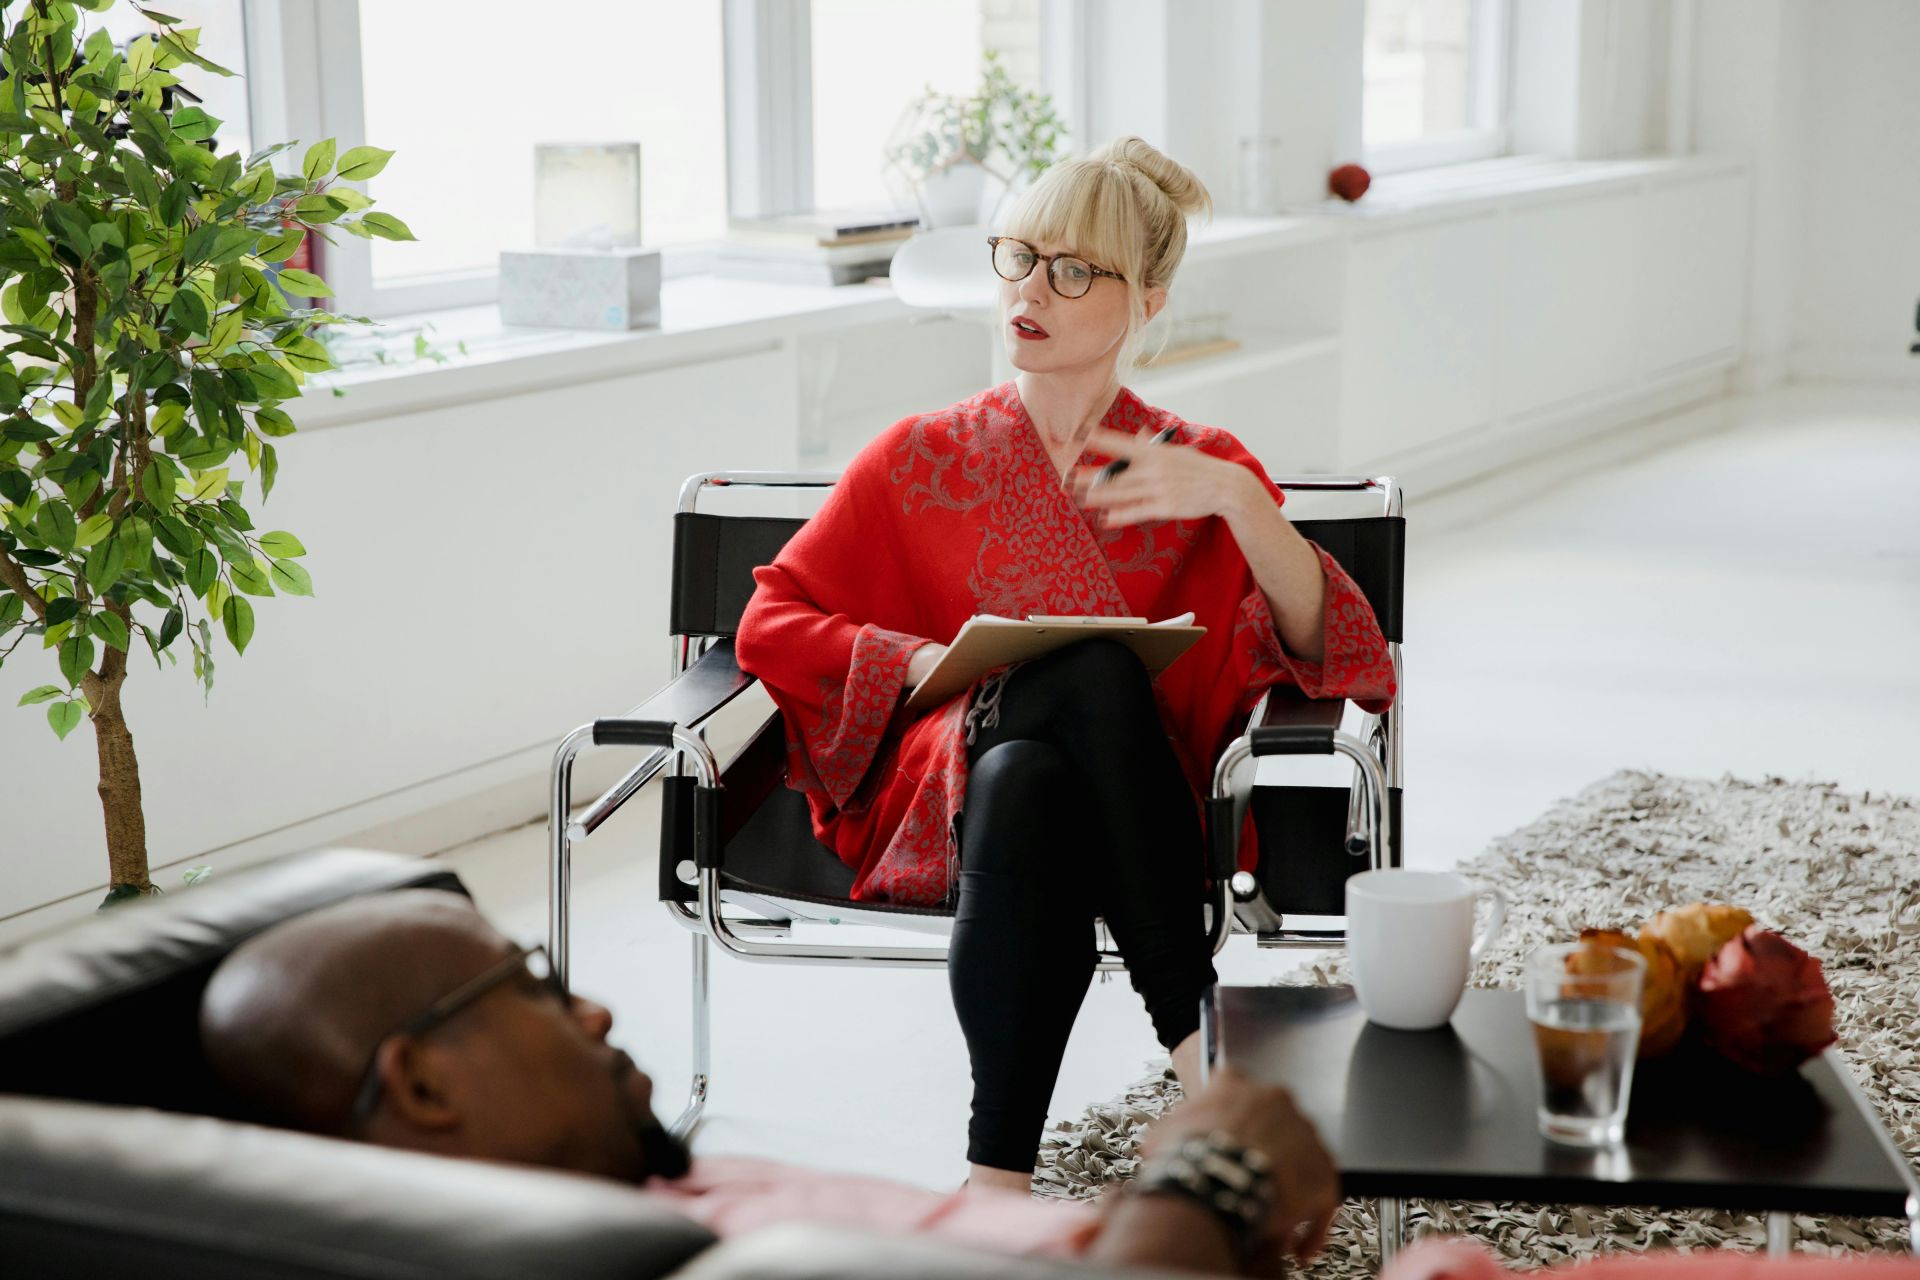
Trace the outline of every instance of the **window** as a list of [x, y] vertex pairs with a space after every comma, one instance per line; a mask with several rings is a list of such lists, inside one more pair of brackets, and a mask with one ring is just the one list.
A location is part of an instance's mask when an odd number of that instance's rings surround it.
[[499, 250], [534, 244], [534, 145], [539, 142], [638, 141], [641, 146], [641, 226], [644, 243], [662, 246], [708, 239], [725, 230], [725, 150], [721, 11], [710, 5], [651, 0], [575, 0], [563, 21], [513, 20], [511, 54], [501, 47], [502, 25], [433, 5], [361, 4], [358, 37], [364, 140], [398, 152], [395, 162], [368, 184], [368, 193], [409, 223], [418, 242], [370, 241], [368, 283], [375, 299], [439, 275], [495, 272]]
[[1363, 63], [1362, 133], [1369, 166], [1380, 173], [1490, 157], [1504, 151], [1506, 0], [1366, 0]]
[[811, 57], [814, 206], [821, 208], [912, 206], [911, 193], [884, 172], [884, 150], [903, 112], [927, 87], [944, 94], [970, 95], [979, 88], [983, 51], [993, 48], [1011, 77], [1026, 88], [1038, 87], [1040, 0], [917, 0], [911, 11], [913, 58], [900, 58], [900, 0], [811, 0]]
[[397, 152], [395, 160], [366, 186], [370, 195], [412, 227], [417, 242], [363, 241], [343, 235], [324, 247], [322, 269], [344, 311], [375, 316], [490, 302], [497, 292], [497, 254], [534, 239], [534, 144], [541, 142], [638, 141], [641, 147], [642, 239], [666, 250], [666, 275], [705, 269], [707, 246], [725, 234], [729, 218], [855, 206], [911, 205], [911, 193], [885, 174], [884, 149], [904, 109], [925, 88], [968, 94], [979, 86], [982, 51], [995, 48], [1015, 82], [1037, 88], [1042, 73], [1041, 31], [1061, 25], [1038, 0], [861, 0], [579, 0], [552, 20], [492, 7], [375, 3], [364, 0], [201, 0], [245, 8], [275, 66], [263, 129], [304, 141], [332, 135], [344, 147], [368, 142]]

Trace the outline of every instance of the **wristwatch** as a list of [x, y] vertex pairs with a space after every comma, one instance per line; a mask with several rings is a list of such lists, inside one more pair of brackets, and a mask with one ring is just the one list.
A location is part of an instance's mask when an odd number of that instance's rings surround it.
[[1191, 1136], [1144, 1163], [1135, 1183], [1135, 1194], [1174, 1194], [1193, 1200], [1208, 1209], [1226, 1228], [1237, 1255], [1244, 1257], [1259, 1234], [1273, 1206], [1274, 1193], [1270, 1159], [1260, 1150], [1236, 1143], [1222, 1130]]

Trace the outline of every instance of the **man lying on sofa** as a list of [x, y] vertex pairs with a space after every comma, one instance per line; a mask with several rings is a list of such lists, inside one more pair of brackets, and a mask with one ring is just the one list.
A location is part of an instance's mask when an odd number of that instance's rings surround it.
[[933, 1235], [985, 1248], [1218, 1273], [1279, 1274], [1284, 1258], [1307, 1259], [1320, 1249], [1339, 1203], [1338, 1179], [1329, 1155], [1286, 1093], [1222, 1071], [1212, 1084], [1152, 1126], [1141, 1174], [1126, 1192], [1108, 1196], [1099, 1209], [982, 1189], [941, 1195], [898, 1184], [738, 1159], [691, 1159], [651, 1113], [652, 1081], [607, 1040], [613, 1019], [603, 1006], [559, 991], [540, 951], [516, 948], [457, 893], [409, 890], [346, 902], [291, 919], [238, 947], [217, 970], [205, 992], [200, 1023], [207, 1054], [222, 1082], [271, 1124], [423, 1152], [525, 1163], [629, 1181], [722, 1235], [794, 1219]]

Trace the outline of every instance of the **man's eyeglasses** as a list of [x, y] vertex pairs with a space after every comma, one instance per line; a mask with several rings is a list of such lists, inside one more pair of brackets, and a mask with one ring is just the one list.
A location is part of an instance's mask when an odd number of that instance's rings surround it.
[[1047, 263], [1047, 278], [1054, 291], [1061, 296], [1072, 299], [1085, 296], [1097, 278], [1102, 276], [1125, 282], [1125, 276], [1092, 265], [1073, 255], [1043, 255], [1023, 241], [1007, 236], [988, 237], [994, 269], [1003, 279], [1013, 282], [1024, 280], [1041, 260]]
[[517, 949], [443, 996], [421, 1013], [382, 1036], [374, 1047], [353, 1104], [352, 1117], [356, 1127], [366, 1124], [378, 1102], [381, 1087], [380, 1052], [387, 1042], [399, 1036], [419, 1037], [442, 1025], [497, 988], [517, 978], [531, 979], [564, 1005], [571, 1002], [557, 975], [543, 946]]

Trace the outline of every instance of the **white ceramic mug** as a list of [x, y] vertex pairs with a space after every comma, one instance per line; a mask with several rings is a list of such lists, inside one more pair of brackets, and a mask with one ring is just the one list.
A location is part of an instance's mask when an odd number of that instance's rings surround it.
[[[1360, 873], [1346, 880], [1345, 903], [1349, 961], [1358, 1002], [1371, 1022], [1398, 1030], [1424, 1030], [1446, 1025], [1463, 994], [1471, 967], [1503, 927], [1507, 901], [1497, 888], [1481, 888], [1453, 873], [1387, 869]], [[1492, 901], [1487, 923], [1476, 937], [1472, 929], [1476, 899], [1483, 894]]]

